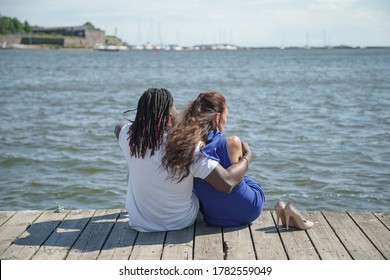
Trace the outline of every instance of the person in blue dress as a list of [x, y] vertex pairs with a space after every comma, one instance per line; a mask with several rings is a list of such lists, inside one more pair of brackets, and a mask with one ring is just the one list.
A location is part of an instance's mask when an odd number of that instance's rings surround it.
[[[189, 175], [189, 167], [194, 161], [194, 152], [198, 147], [206, 157], [217, 161], [225, 168], [243, 159], [247, 162], [249, 168], [250, 161], [243, 156], [242, 143], [238, 136], [224, 137], [222, 133], [227, 121], [228, 112], [226, 100], [222, 94], [218, 92], [201, 93], [192, 103], [188, 104], [177, 123], [172, 129], [169, 138], [165, 144], [165, 154], [163, 158], [163, 165], [168, 171], [172, 179], [182, 180]], [[194, 192], [199, 199], [201, 212], [206, 223], [213, 226], [232, 227], [251, 223], [261, 215], [265, 200], [265, 195], [260, 185], [248, 176], [244, 176], [240, 183], [229, 189], [219, 189], [202, 179], [194, 178]]]

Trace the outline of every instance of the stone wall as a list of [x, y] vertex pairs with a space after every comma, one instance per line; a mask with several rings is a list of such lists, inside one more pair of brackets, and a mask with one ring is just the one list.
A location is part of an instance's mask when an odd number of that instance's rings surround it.
[[88, 42], [91, 46], [94, 46], [96, 44], [105, 44], [105, 32], [100, 30], [86, 30], [85, 37]]
[[16, 35], [0, 35], [0, 48], [5, 48], [12, 47], [12, 45], [16, 44], [20, 44], [22, 36]]
[[54, 37], [42, 35], [0, 35], [0, 48], [6, 48], [11, 47], [15, 44], [36, 45], [50, 45], [63, 47], [68, 48], [92, 48], [96, 45], [105, 45], [105, 32], [100, 30], [85, 30], [85, 37], [69, 36], [58, 36]]
[[101, 44], [105, 44], [105, 33], [104, 31], [94, 30], [86, 30], [85, 33], [85, 37], [65, 37], [64, 46], [65, 47], [76, 48], [74, 47], [87, 48], [91, 48], [97, 45]]
[[22, 37], [21, 42], [21, 44], [28, 45], [49, 45], [60, 46], [64, 46], [64, 38], [59, 38], [41, 37]]

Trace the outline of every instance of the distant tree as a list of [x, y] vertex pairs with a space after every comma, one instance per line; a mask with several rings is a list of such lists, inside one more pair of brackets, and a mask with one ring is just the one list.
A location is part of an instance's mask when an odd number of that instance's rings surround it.
[[13, 32], [18, 33], [24, 33], [24, 28], [23, 24], [16, 18], [13, 18], [12, 21], [13, 28]]
[[0, 34], [6, 34], [10, 33], [13, 28], [12, 19], [8, 17], [1, 17], [0, 20]]
[[23, 23], [16, 18], [6, 17], [2, 16], [1, 18], [0, 16], [0, 34], [18, 33], [22, 33], [31, 32], [33, 28], [29, 25], [27, 21]]
[[94, 26], [91, 22], [87, 22], [83, 25], [86, 26], [90, 27], [94, 29], [95, 27]]
[[25, 32], [29, 33], [33, 31], [32, 25], [31, 27], [27, 21], [24, 21], [24, 28]]

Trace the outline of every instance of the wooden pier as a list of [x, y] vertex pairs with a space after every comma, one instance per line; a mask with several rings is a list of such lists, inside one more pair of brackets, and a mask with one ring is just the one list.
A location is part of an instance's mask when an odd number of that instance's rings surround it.
[[12, 259], [23, 260], [35, 259], [40, 260], [84, 259], [89, 260], [101, 259], [126, 260], [185, 260], [189, 259], [200, 260], [356, 260], [390, 260], [390, 213], [352, 212], [306, 212], [302, 214], [305, 218], [314, 222], [314, 227], [306, 231], [298, 230], [286, 230], [284, 226], [277, 229], [275, 225], [276, 218], [273, 211], [265, 211], [256, 221], [249, 225], [231, 228], [212, 227], [205, 224], [200, 216], [193, 226], [179, 231], [146, 233], [138, 232], [129, 227], [125, 210], [119, 209], [97, 209], [93, 210], [65, 210], [60, 212], [50, 211], [0, 211], [0, 260]]

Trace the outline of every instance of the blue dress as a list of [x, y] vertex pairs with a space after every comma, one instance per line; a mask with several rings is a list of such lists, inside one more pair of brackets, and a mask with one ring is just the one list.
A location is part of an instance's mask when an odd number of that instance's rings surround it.
[[[248, 176], [244, 176], [244, 179], [229, 193], [220, 192], [204, 180], [199, 178], [194, 178], [194, 191], [200, 202], [200, 210], [206, 223], [215, 226], [230, 227], [248, 224], [255, 220], [260, 214], [264, 205], [265, 197], [260, 185]], [[206, 145], [201, 149], [203, 154], [219, 162], [224, 168], [228, 168], [232, 164], [229, 157], [226, 143], [226, 139], [218, 130], [213, 130], [209, 132]]]

